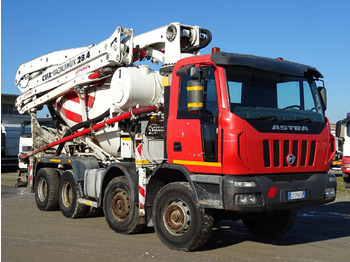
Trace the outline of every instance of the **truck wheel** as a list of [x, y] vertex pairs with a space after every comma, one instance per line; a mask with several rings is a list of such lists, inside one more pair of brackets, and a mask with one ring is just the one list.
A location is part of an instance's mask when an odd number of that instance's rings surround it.
[[35, 180], [35, 187], [34, 185], [35, 197], [36, 203], [38, 208], [43, 211], [50, 211], [58, 209], [58, 192], [59, 176], [58, 172], [54, 169], [50, 168], [41, 168], [37, 174]]
[[80, 191], [78, 190], [76, 182], [74, 178], [73, 171], [68, 169], [67, 171], [63, 172], [60, 179], [59, 186], [59, 192], [58, 201], [60, 209], [63, 215], [69, 218], [80, 218], [85, 216], [88, 211], [88, 206], [79, 203], [78, 200], [81, 196]]
[[267, 240], [274, 240], [276, 239], [288, 231], [293, 225], [296, 219], [297, 212], [294, 208], [290, 210], [277, 210], [272, 212], [266, 213], [260, 216], [248, 217], [242, 219], [246, 227], [255, 235], [259, 237], [263, 238]]
[[343, 176], [342, 174], [344, 182], [344, 187], [346, 188], [350, 188], [350, 175], [343, 172]]
[[137, 232], [141, 231], [144, 226], [143, 224], [138, 224], [138, 217], [139, 219], [137, 204], [132, 201], [131, 195], [132, 193], [126, 177], [117, 177], [110, 181], [105, 191], [103, 203], [105, 218], [107, 222], [111, 229], [118, 233], [127, 234], [137, 233]]
[[88, 213], [87, 211], [86, 217], [98, 217], [103, 216], [103, 208], [99, 208], [91, 207], [89, 208], [88, 209]]
[[188, 183], [184, 182], [177, 182], [166, 185], [162, 188], [157, 195], [154, 201], [152, 215], [153, 213], [153, 222], [156, 234], [165, 245], [171, 249], [186, 251], [196, 250], [205, 244], [210, 237], [214, 221], [213, 217], [206, 213], [204, 209], [199, 206], [196, 200], [194, 192]]

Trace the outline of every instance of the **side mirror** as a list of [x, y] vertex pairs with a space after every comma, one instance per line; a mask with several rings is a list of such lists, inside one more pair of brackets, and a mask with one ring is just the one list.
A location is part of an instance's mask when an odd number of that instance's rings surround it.
[[327, 108], [327, 99], [326, 88], [324, 87], [318, 87], [318, 90], [322, 100], [323, 105], [323, 109], [326, 110]]
[[196, 79], [201, 79], [205, 78], [204, 79], [208, 77], [208, 67], [191, 67], [190, 72], [190, 74], [191, 78]]
[[197, 80], [189, 80], [187, 84], [187, 104], [188, 112], [198, 112], [198, 111], [203, 109], [203, 103], [204, 99], [203, 86], [201, 82]]
[[342, 136], [341, 135], [341, 131], [342, 121], [338, 121], [336, 124], [335, 136], [338, 137]]
[[189, 75], [192, 67], [194, 67], [194, 65], [192, 64], [188, 65], [187, 65], [180, 68], [176, 73], [177, 76], [180, 76]]
[[179, 76], [190, 75], [191, 78], [196, 79], [200, 79], [207, 78], [208, 76], [208, 67], [197, 67], [193, 64], [192, 64], [181, 67], [176, 73], [176, 75]]

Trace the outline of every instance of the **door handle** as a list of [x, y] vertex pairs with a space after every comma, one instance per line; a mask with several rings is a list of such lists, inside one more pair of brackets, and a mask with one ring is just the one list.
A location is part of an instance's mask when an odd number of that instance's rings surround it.
[[178, 152], [182, 151], [182, 147], [181, 142], [174, 142], [174, 151]]

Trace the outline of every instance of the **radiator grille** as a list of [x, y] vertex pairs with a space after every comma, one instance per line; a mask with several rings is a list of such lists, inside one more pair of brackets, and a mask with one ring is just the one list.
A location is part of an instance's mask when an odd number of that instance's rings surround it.
[[[277, 167], [300, 166], [313, 166], [315, 161], [316, 141], [310, 141], [302, 140], [304, 141], [294, 140], [263, 140], [262, 147], [263, 145], [263, 155], [264, 163], [265, 167]], [[288, 156], [292, 156], [291, 155], [295, 157], [295, 161], [292, 164], [288, 163]]]

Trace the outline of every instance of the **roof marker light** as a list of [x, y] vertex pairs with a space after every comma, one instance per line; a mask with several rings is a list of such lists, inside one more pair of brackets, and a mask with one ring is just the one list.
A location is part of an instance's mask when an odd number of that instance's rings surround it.
[[211, 53], [212, 54], [219, 52], [220, 52], [220, 48], [218, 47], [213, 47]]

